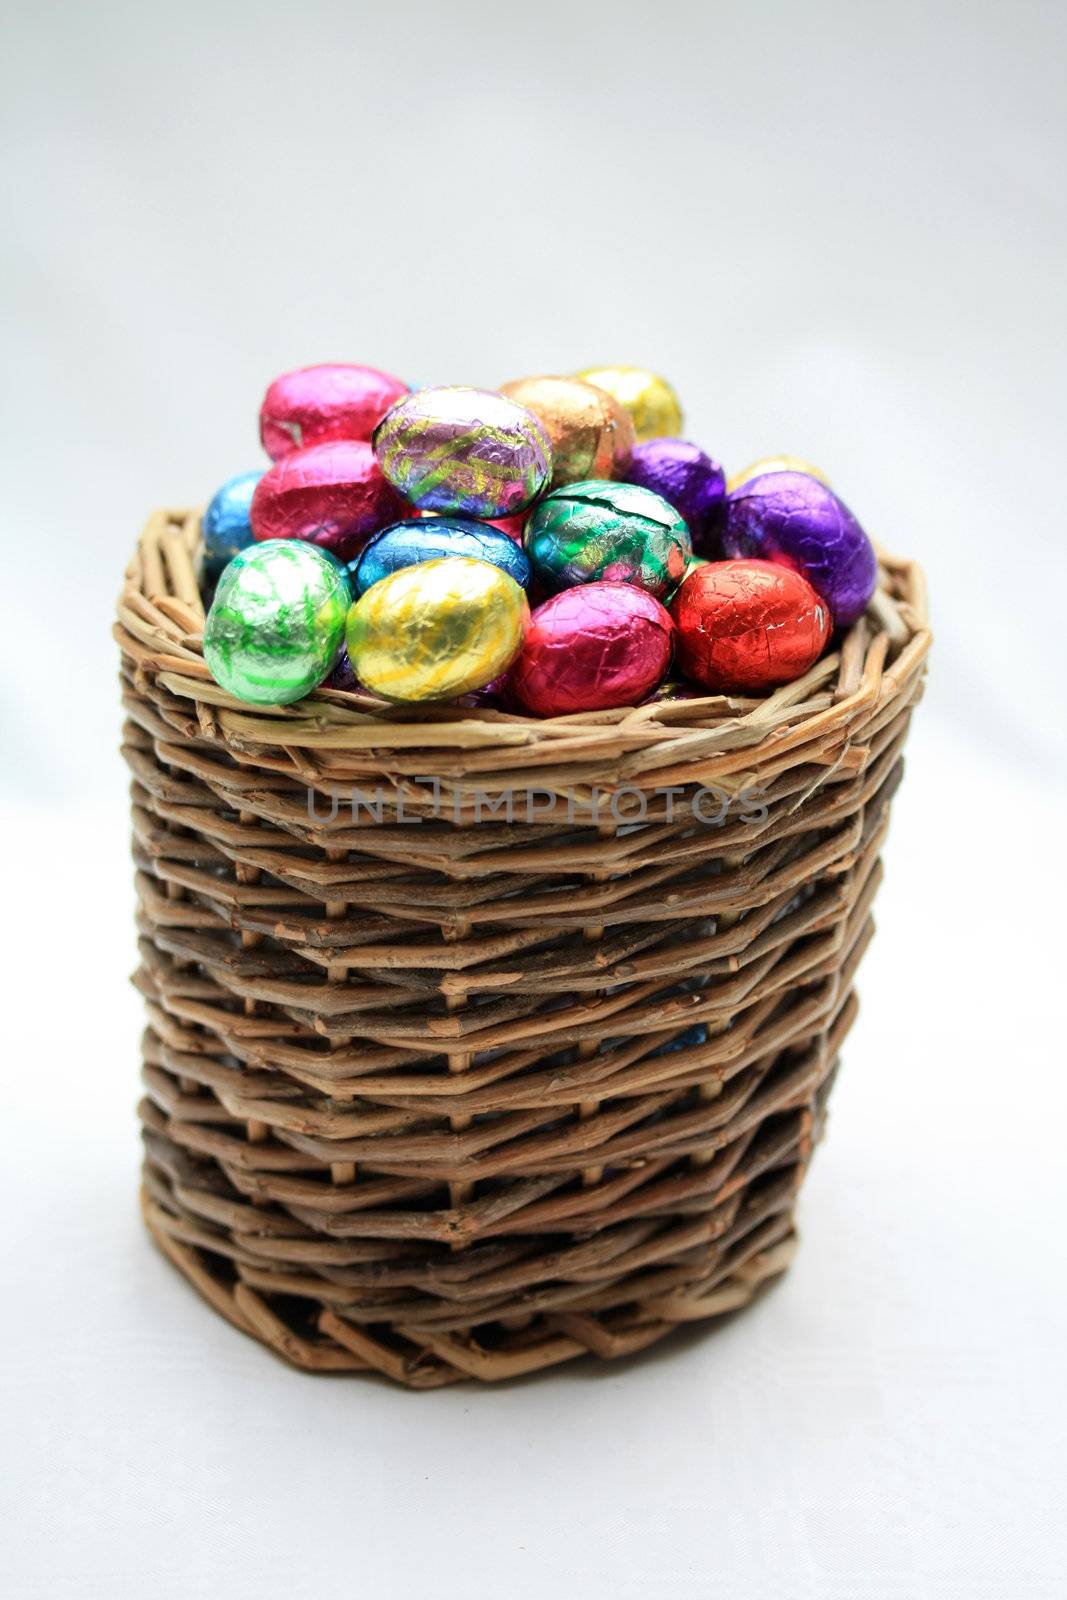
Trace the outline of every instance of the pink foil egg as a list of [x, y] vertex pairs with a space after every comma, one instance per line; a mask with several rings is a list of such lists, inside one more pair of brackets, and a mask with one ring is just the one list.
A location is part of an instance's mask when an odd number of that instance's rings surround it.
[[279, 460], [261, 479], [252, 498], [250, 518], [255, 539], [296, 538], [317, 545], [344, 562], [353, 560], [373, 533], [405, 516], [405, 502], [381, 474], [369, 443], [340, 439], [295, 451]]
[[511, 693], [528, 713], [544, 717], [637, 704], [664, 678], [670, 661], [674, 627], [669, 613], [649, 592], [630, 585], [593, 582], [566, 589], [550, 598], [533, 613], [522, 650], [510, 673]]
[[496, 527], [518, 543], [522, 543], [525, 520], [525, 513], [513, 516], [489, 519], [492, 526]]
[[368, 441], [378, 423], [397, 401], [409, 392], [408, 385], [392, 375], [367, 366], [344, 364], [322, 364], [294, 370], [277, 377], [268, 388], [260, 410], [260, 439], [271, 460], [278, 460], [295, 450], [335, 439]]

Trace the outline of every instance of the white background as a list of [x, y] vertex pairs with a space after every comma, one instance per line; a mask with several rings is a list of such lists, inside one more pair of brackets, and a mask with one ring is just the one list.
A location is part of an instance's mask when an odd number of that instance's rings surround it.
[[[4, 1589], [18, 1600], [238, 1600], [579, 1595], [760, 1600], [1043, 1600], [1061, 1592], [1064, 1366], [1061, 682], [1064, 657], [1062, 402], [1064, 245], [1062, 45], [1052, 4], [536, 4], [129, 3], [4, 5], [5, 334], [3, 931], [6, 936], [3, 1341]], [[684, 397], [690, 433], [733, 468], [766, 451], [792, 450], [822, 464], [876, 538], [927, 565], [938, 643], [894, 818], [876, 940], [861, 976], [862, 1009], [801, 1210], [802, 1251], [789, 1277], [744, 1315], [620, 1367], [579, 1366], [509, 1388], [411, 1396], [374, 1382], [298, 1376], [218, 1320], [148, 1246], [135, 1213], [138, 1004], [124, 982], [134, 956], [111, 610], [125, 558], [151, 505], [202, 503], [225, 476], [256, 464], [255, 409], [274, 372], [321, 359], [369, 360], [420, 382], [485, 382], [621, 359], [665, 370]]]

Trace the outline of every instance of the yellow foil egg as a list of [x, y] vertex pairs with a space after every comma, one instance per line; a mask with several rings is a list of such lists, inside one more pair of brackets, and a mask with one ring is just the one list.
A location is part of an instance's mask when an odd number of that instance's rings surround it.
[[644, 442], [657, 437], [674, 437], [680, 435], [683, 421], [679, 400], [673, 389], [665, 379], [647, 370], [629, 366], [610, 366], [587, 369], [575, 375], [582, 380], [608, 392], [624, 407], [633, 421], [637, 443]]
[[726, 487], [728, 494], [733, 492], [743, 484], [761, 475], [780, 472], [798, 472], [814, 478], [829, 487], [829, 481], [822, 471], [799, 457], [791, 455], [779, 455], [761, 458], [728, 478]]
[[485, 686], [509, 666], [522, 646], [530, 611], [522, 588], [502, 569], [469, 557], [444, 557], [402, 568], [371, 586], [349, 609], [345, 637], [351, 666], [360, 682], [373, 692], [396, 702], [446, 701]]

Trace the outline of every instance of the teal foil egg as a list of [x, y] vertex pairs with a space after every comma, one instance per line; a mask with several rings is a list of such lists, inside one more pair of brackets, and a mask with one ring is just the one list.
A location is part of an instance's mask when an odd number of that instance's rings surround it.
[[524, 544], [535, 574], [553, 591], [591, 582], [613, 582], [637, 585], [662, 601], [668, 599], [683, 579], [692, 556], [691, 534], [684, 519], [661, 495], [635, 485], [606, 480], [585, 480], [554, 489], [532, 509], [524, 529]]
[[404, 567], [449, 556], [464, 556], [485, 561], [508, 573], [525, 591], [529, 588], [531, 577], [530, 564], [522, 547], [506, 534], [493, 526], [469, 518], [433, 517], [397, 523], [374, 536], [348, 570], [355, 595], [360, 595], [375, 583]]
[[299, 700], [322, 681], [332, 669], [340, 652], [351, 594], [350, 584], [338, 563], [315, 546], [300, 540], [266, 540], [239, 553], [224, 570], [205, 623], [203, 643], [204, 658], [216, 682], [239, 699], [255, 704], [280, 705]]
[[252, 470], [235, 475], [222, 484], [208, 505], [202, 518], [203, 560], [204, 575], [211, 582], [218, 578], [226, 564], [241, 550], [254, 541], [249, 515], [252, 497], [257, 484], [264, 474], [262, 470]]
[[499, 393], [462, 386], [446, 386], [415, 391], [396, 403], [374, 431], [373, 448], [383, 475], [412, 504], [422, 509], [486, 518], [505, 517], [524, 511], [550, 481], [552, 469], [551, 444], [542, 422], [528, 409]]

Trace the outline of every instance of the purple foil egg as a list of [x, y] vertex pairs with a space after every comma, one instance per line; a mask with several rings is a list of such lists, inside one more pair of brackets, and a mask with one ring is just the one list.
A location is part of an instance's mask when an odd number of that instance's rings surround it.
[[351, 692], [356, 691], [362, 688], [352, 668], [346, 647], [342, 645], [338, 659], [330, 675], [326, 681], [324, 687]]
[[510, 709], [509, 688], [509, 672], [505, 671], [484, 686], [458, 698], [453, 704], [466, 708]]
[[721, 557], [721, 536], [726, 496], [724, 470], [696, 445], [678, 438], [655, 438], [635, 446], [631, 464], [625, 475], [626, 480], [653, 491], [669, 502], [684, 518], [689, 527], [694, 550], [699, 555]]
[[801, 472], [787, 471], [761, 475], [740, 486], [728, 499], [723, 544], [728, 557], [766, 559], [800, 572], [825, 602], [837, 627], [848, 627], [863, 614], [877, 583], [877, 562], [871, 542], [850, 510], [825, 484]]

